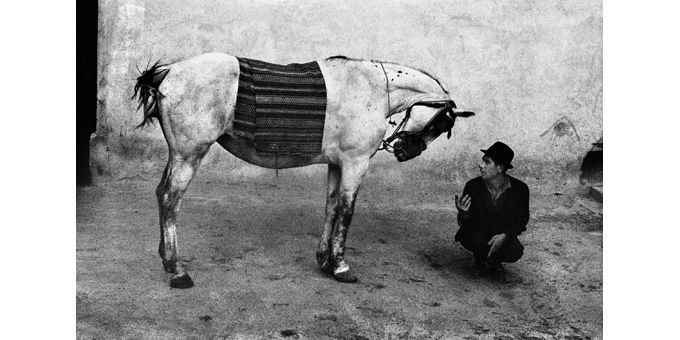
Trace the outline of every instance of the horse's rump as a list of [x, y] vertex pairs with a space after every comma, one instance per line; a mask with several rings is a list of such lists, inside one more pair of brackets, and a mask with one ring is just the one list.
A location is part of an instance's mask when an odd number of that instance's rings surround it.
[[251, 59], [239, 58], [240, 73], [234, 120], [234, 133], [254, 141], [256, 151], [261, 153], [292, 154], [315, 154], [321, 152], [326, 110], [326, 90], [325, 81], [317, 62], [301, 64], [278, 65]]

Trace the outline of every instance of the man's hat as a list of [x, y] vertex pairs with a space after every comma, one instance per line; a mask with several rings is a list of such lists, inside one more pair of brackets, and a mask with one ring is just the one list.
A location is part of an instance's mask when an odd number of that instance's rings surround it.
[[510, 147], [503, 143], [497, 140], [492, 146], [485, 150], [484, 149], [480, 150], [483, 152], [495, 162], [493, 163], [505, 165], [508, 170], [513, 168], [511, 162], [514, 156], [514, 152]]

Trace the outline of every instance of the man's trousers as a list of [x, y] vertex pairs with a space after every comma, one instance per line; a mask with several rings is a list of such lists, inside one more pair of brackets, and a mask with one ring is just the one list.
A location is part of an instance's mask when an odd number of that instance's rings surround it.
[[490, 263], [511, 262], [515, 262], [522, 257], [524, 248], [517, 238], [508, 236], [502, 246], [491, 257], [487, 259], [488, 254], [491, 246], [487, 244], [494, 235], [486, 233], [483, 231], [472, 228], [460, 228], [455, 237], [456, 241], [460, 242], [464, 248], [472, 252], [476, 260], [481, 260], [485, 259]]

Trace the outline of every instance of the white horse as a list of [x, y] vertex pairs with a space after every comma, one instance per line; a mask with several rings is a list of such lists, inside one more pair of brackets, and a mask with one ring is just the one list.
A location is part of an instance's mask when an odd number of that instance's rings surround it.
[[[139, 95], [139, 105], [144, 108], [144, 125], [155, 118], [159, 121], [169, 148], [169, 160], [156, 191], [158, 200], [160, 220], [160, 236], [159, 251], [165, 270], [175, 275], [171, 278], [171, 287], [186, 288], [193, 286], [193, 282], [178, 256], [176, 223], [181, 200], [208, 149], [216, 142], [231, 153], [249, 163], [268, 168], [290, 168], [322, 163], [328, 163], [326, 216], [316, 255], [321, 270], [342, 282], [354, 282], [358, 279], [352, 273], [344, 255], [346, 235], [353, 215], [355, 199], [364, 175], [369, 167], [369, 161], [381, 146], [393, 151], [400, 161], [414, 157], [443, 132], [452, 130], [456, 116], [467, 117], [475, 113], [458, 110], [447, 92], [436, 79], [422, 71], [395, 63], [354, 59], [338, 56], [316, 61], [324, 77], [327, 93], [326, 111], [321, 151], [312, 155], [277, 155], [257, 153], [251, 140], [235, 134], [234, 120], [240, 71], [238, 58], [222, 53], [208, 53], [167, 65], [155, 64], [140, 74], [137, 80], [134, 97]], [[388, 117], [407, 110], [406, 117], [387, 141], [382, 141], [389, 126]]]

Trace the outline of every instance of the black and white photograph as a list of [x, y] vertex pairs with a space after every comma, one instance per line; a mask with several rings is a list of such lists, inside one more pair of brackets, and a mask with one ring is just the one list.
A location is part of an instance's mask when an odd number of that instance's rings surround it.
[[[670, 338], [676, 312], [655, 307], [678, 305], [677, 294], [665, 293], [676, 284], [675, 226], [666, 215], [675, 211], [676, 125], [664, 119], [677, 114], [677, 86], [657, 86], [645, 76], [676, 79], [675, 55], [655, 48], [672, 48], [672, 10], [648, 5], [621, 14], [604, 0], [347, 0], [76, 0], [60, 13], [51, 11], [67, 4], [25, 5], [22, 29], [3, 23], [10, 38], [5, 68], [17, 76], [4, 116], [22, 116], [28, 123], [7, 123], [5, 167], [12, 191], [4, 196], [27, 208], [9, 208], [5, 240], [16, 245], [3, 251], [11, 316], [7, 338], [151, 339], [462, 339], [470, 340]], [[642, 191], [655, 186], [667, 196]], [[609, 96], [618, 85], [628, 89]], [[653, 11], [665, 19], [649, 19]], [[663, 33], [643, 31], [645, 25]], [[648, 19], [637, 23], [635, 13]]]
[[82, 31], [97, 43], [77, 56], [92, 74], [78, 117], [82, 166], [77, 198], [77, 275], [76, 308], [78, 338], [247, 338], [372, 339], [398, 338], [533, 339], [596, 339], [602, 333], [602, 158], [604, 146], [602, 123], [603, 19], [601, 1], [346, 1], [128, 1], [89, 1]]

